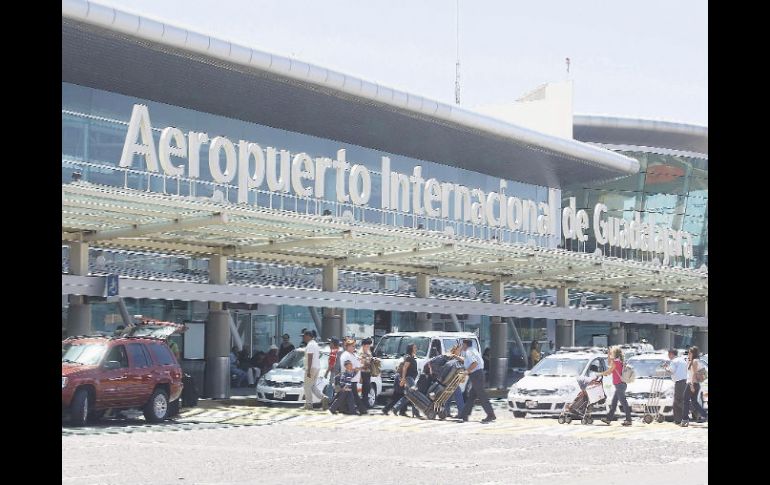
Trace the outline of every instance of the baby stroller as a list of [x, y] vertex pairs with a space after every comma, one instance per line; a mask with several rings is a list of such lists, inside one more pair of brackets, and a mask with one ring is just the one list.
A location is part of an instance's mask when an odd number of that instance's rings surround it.
[[602, 405], [606, 403], [606, 396], [603, 386], [602, 379], [597, 380], [593, 380], [587, 383], [584, 390], [582, 390], [571, 404], [565, 405], [558, 419], [559, 424], [570, 424], [573, 418], [580, 419], [582, 424], [589, 425], [594, 421], [591, 415], [594, 405]]

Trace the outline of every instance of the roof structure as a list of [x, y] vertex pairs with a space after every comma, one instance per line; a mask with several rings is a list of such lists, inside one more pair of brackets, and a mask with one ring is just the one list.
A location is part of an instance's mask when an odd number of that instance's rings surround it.
[[452, 105], [394, 89], [322, 67], [250, 48], [85, 0], [64, 0], [62, 4], [62, 81], [237, 119], [470, 170], [512, 180], [554, 188], [570, 183], [600, 180], [639, 172], [639, 162], [633, 158], [582, 142], [541, 133]]
[[708, 296], [708, 271], [686, 269], [577, 252], [469, 238], [457, 238], [445, 233], [359, 222], [328, 216], [307, 215], [267, 208], [218, 202], [211, 199], [173, 195], [98, 185], [80, 181], [62, 185], [62, 241], [85, 241], [95, 246], [193, 255], [200, 257], [223, 255], [232, 258], [310, 267], [331, 265], [350, 270], [403, 275], [425, 274], [433, 277], [482, 282], [501, 282], [539, 288], [568, 287], [588, 291], [657, 297], [674, 296], [683, 300], [703, 300]]

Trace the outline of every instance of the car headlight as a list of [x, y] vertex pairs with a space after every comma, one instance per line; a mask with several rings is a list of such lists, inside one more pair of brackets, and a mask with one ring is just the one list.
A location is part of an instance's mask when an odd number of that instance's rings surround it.
[[263, 386], [264, 386], [266, 382], [266, 379], [263, 375], [258, 381], [258, 385]]
[[62, 389], [66, 387], [67, 386], [68, 378], [63, 376], [62, 377]]
[[674, 397], [675, 391], [674, 393], [674, 388], [667, 388], [663, 393], [664, 397], [671, 398], [669, 397]]
[[516, 385], [512, 385], [508, 393], [510, 397], [511, 396], [517, 394], [518, 394], [518, 388]]

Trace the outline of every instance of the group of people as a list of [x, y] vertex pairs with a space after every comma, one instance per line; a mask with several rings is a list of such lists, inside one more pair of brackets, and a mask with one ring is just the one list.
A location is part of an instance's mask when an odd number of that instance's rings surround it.
[[[340, 349], [340, 342], [336, 339], [331, 339], [329, 360], [327, 368], [327, 375], [330, 383], [327, 389], [326, 401], [332, 403], [327, 407], [333, 415], [341, 411], [351, 414], [366, 414], [369, 408], [369, 397], [371, 386], [372, 373], [379, 370], [379, 360], [374, 358], [371, 350], [372, 340], [367, 338], [361, 342], [361, 348], [356, 352], [354, 339], [345, 339]], [[326, 410], [326, 406], [321, 406]]]
[[[462, 363], [467, 374], [470, 387], [467, 401], [458, 386], [451, 398], [446, 401], [444, 415], [449, 416], [451, 403], [455, 401], [458, 411], [456, 418], [460, 421], [467, 422], [475, 403], [478, 398], [487, 416], [481, 421], [485, 423], [494, 421], [496, 417], [485, 390], [484, 373], [485, 366], [483, 356], [473, 346], [473, 341], [469, 339], [464, 339], [461, 345], [453, 346], [449, 353], [434, 356], [424, 365], [423, 372], [427, 379], [426, 388], [433, 380], [437, 380], [440, 369], [454, 359]], [[406, 395], [407, 389], [416, 387], [418, 372], [416, 357], [416, 344], [407, 345], [406, 353], [397, 368], [394, 384], [394, 393], [389, 403], [383, 408], [382, 413], [387, 414], [391, 412], [395, 415], [405, 416], [409, 401]], [[412, 404], [413, 415], [419, 417], [419, 410]]]
[[[687, 357], [677, 357], [677, 352], [674, 348], [668, 351], [669, 360], [666, 369], [675, 384], [673, 410], [675, 424], [685, 427], [689, 424], [691, 412], [697, 412], [699, 416], [698, 421], [702, 422], [708, 419], [707, 413], [698, 402], [697, 398], [700, 391], [700, 384], [699, 371], [705, 367], [699, 361], [700, 353], [698, 346], [693, 346], [688, 351]], [[612, 346], [608, 352], [608, 369], [603, 372], [595, 372], [596, 378], [611, 375], [614, 391], [609, 413], [601, 421], [609, 425], [614, 419], [618, 403], [622, 403], [625, 413], [625, 420], [621, 425], [626, 426], [631, 426], [631, 409], [626, 398], [627, 385], [623, 377], [623, 370], [626, 365], [624, 356], [620, 346]], [[581, 382], [581, 388], [585, 389], [585, 382]], [[592, 372], [599, 369], [592, 368]]]
[[233, 347], [229, 356], [230, 362], [230, 373], [233, 379], [233, 386], [238, 387], [253, 386], [263, 374], [267, 373], [272, 368], [273, 364], [280, 360], [278, 347], [272, 344], [267, 352], [259, 351], [250, 356], [249, 348], [245, 346], [239, 351], [237, 347]]

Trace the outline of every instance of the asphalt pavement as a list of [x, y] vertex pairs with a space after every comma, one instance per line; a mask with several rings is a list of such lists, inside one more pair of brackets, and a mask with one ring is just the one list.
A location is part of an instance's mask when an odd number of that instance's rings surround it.
[[456, 480], [477, 484], [644, 484], [707, 484], [708, 426], [694, 424], [685, 429], [670, 423], [644, 424], [637, 420], [632, 427], [622, 427], [618, 422], [608, 426], [596, 420], [593, 425], [559, 424], [552, 418], [513, 418], [500, 399], [495, 401], [497, 421], [486, 425], [479, 422], [484, 415], [478, 405], [468, 423], [387, 416], [374, 409], [366, 416], [333, 415], [322, 411], [304, 411], [295, 407], [242, 405], [203, 401], [200, 407], [185, 409], [176, 420], [150, 426], [136, 413], [83, 428], [62, 427], [62, 483], [93, 484], [270, 484], [366, 481], [375, 484], [445, 483]]

